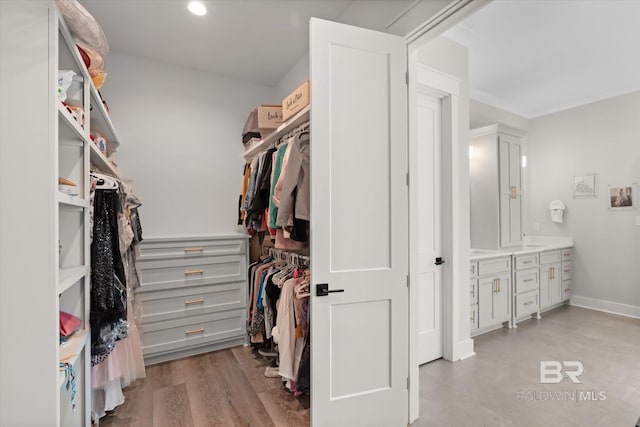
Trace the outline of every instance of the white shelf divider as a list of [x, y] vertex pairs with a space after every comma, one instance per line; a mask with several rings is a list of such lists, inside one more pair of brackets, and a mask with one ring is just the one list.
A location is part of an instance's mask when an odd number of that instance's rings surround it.
[[62, 192], [58, 192], [58, 202], [64, 205], [73, 206], [83, 208], [89, 208], [89, 201], [79, 196], [73, 196]]
[[68, 289], [77, 282], [83, 277], [89, 274], [90, 266], [77, 266], [79, 267], [61, 268], [59, 271], [58, 294], [61, 294]]
[[261, 141], [249, 150], [243, 155], [244, 160], [248, 163], [252, 161], [258, 153], [262, 152], [267, 147], [275, 142], [280, 137], [292, 130], [292, 129], [310, 119], [310, 106], [308, 105], [288, 120], [282, 124], [274, 131], [261, 140]]

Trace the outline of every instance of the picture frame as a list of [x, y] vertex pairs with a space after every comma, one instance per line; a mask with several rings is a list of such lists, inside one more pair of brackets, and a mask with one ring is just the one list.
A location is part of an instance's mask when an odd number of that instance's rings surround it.
[[637, 195], [636, 183], [621, 185], [608, 185], [608, 194], [607, 201], [610, 210], [634, 210], [638, 202], [636, 201]]
[[572, 182], [573, 196], [575, 199], [590, 198], [597, 198], [598, 194], [597, 190], [598, 184], [597, 174], [593, 173], [594, 174], [587, 174], [574, 176]]

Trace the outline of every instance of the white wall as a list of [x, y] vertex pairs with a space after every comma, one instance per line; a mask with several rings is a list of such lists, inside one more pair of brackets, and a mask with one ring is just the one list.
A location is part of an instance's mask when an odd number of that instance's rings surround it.
[[[640, 210], [615, 212], [608, 209], [608, 184], [621, 185], [640, 182], [640, 91], [530, 120], [529, 135], [529, 163], [531, 182], [529, 209], [532, 222], [539, 222], [541, 229], [534, 234], [545, 235], [573, 236], [575, 241], [573, 277], [575, 297], [572, 302], [640, 316], [640, 227], [635, 225], [636, 217], [640, 215]], [[599, 173], [599, 196], [594, 199], [572, 199], [572, 177], [587, 173]], [[567, 206], [566, 221], [562, 224], [550, 222], [548, 206], [552, 199], [561, 199]], [[610, 301], [616, 304], [606, 304], [594, 300]], [[637, 194], [634, 203], [640, 203]]]
[[471, 99], [470, 100], [470, 129], [473, 129], [498, 123], [525, 131], [527, 131], [529, 126], [529, 119], [499, 108]]
[[[431, 40], [418, 50], [418, 61], [422, 64], [440, 71], [460, 80], [459, 111], [459, 125], [458, 134], [460, 143], [458, 151], [452, 152], [453, 188], [458, 187], [460, 191], [452, 194], [454, 198], [451, 202], [453, 207], [453, 234], [452, 238], [459, 249], [455, 254], [458, 259], [447, 260], [449, 264], [453, 264], [453, 284], [459, 293], [459, 300], [458, 323], [458, 330], [454, 332], [454, 349], [458, 354], [453, 354], [453, 360], [470, 355], [473, 351], [472, 341], [468, 338], [470, 334], [469, 313], [470, 308], [468, 288], [469, 284], [468, 279], [470, 237], [469, 214], [469, 170], [468, 165], [469, 117], [469, 90], [468, 81], [469, 69], [467, 48], [441, 36]], [[443, 203], [447, 202], [443, 197]]]
[[137, 191], [143, 202], [141, 213], [144, 237], [177, 235], [222, 234], [236, 231], [237, 214], [236, 210], [243, 166], [241, 134], [244, 123], [251, 109], [258, 104], [280, 102], [273, 88], [248, 83], [112, 51], [106, 59], [107, 80], [102, 91], [111, 111], [112, 119], [122, 141], [116, 156], [123, 175], [133, 180]]
[[280, 102], [305, 81], [309, 80], [310, 70], [309, 54], [307, 51], [278, 83], [275, 88], [276, 99]]

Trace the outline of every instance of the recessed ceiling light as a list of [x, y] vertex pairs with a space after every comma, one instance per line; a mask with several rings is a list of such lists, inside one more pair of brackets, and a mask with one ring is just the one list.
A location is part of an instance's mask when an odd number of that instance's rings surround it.
[[193, 14], [199, 16], [203, 16], [207, 14], [207, 10], [205, 6], [202, 2], [198, 1], [190, 1], [187, 6], [189, 11]]

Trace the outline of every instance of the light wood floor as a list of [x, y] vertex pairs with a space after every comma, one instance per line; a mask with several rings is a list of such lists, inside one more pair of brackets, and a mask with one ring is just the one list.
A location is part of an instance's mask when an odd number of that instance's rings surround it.
[[[566, 306], [542, 315], [543, 319], [524, 322], [515, 329], [502, 329], [474, 338], [476, 356], [455, 363], [439, 360], [420, 367], [420, 418], [414, 426], [561, 427], [585, 426], [604, 427], [633, 427], [640, 416], [640, 320], [627, 318], [575, 307]], [[283, 389], [280, 380], [263, 377], [265, 361], [255, 358], [248, 347], [235, 348], [148, 367], [146, 380], [139, 381], [125, 390], [126, 402], [112, 414], [102, 419], [100, 426], [152, 427], [177, 426], [195, 427], [216, 426], [252, 426], [301, 427], [309, 425], [309, 401], [296, 399]], [[585, 365], [580, 384], [564, 381], [559, 384], [540, 384], [539, 362], [543, 360], [577, 360]], [[569, 393], [579, 391], [598, 394], [605, 391], [606, 400], [594, 401], [575, 400], [549, 401], [551, 394], [571, 397]], [[537, 400], [518, 400], [521, 391], [520, 398], [534, 396]]]
[[[569, 306], [565, 306], [542, 315], [542, 319], [525, 321], [515, 329], [501, 329], [474, 338], [476, 356], [454, 363], [439, 360], [422, 366], [420, 370], [420, 418], [416, 426], [562, 427], [566, 426], [621, 427], [634, 427], [640, 416], [640, 320]], [[585, 365], [580, 384], [575, 384], [567, 379], [558, 384], [540, 384], [539, 364], [544, 360], [579, 361]], [[576, 400], [551, 401], [540, 392], [563, 393], [578, 391]], [[606, 392], [606, 401], [579, 401], [579, 392]], [[537, 400], [518, 400], [518, 392], [539, 392]]]
[[100, 421], [100, 427], [281, 427], [300, 427], [309, 425], [309, 396], [296, 398], [284, 388], [280, 379], [263, 377], [267, 361], [253, 355], [250, 347], [237, 347], [232, 349], [219, 351], [147, 367], [147, 378], [136, 382], [124, 390], [126, 402]]

